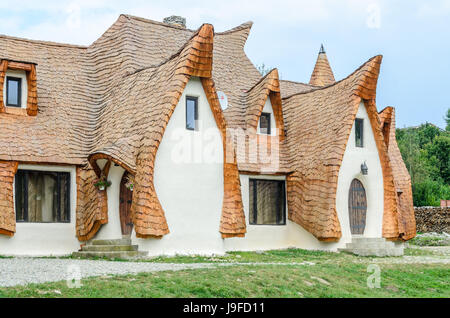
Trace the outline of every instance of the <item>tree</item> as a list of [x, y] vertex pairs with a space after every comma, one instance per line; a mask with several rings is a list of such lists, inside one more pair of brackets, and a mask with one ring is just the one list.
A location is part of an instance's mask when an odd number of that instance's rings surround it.
[[446, 130], [449, 131], [450, 131], [450, 107], [447, 111], [445, 118], [446, 124], [447, 124], [446, 126]]
[[428, 147], [429, 157], [436, 157], [435, 163], [439, 170], [440, 176], [446, 184], [450, 184], [450, 136], [441, 135], [435, 138], [433, 142]]
[[[444, 131], [432, 124], [427, 123], [417, 127], [398, 129], [396, 131], [397, 142], [405, 164], [410, 174], [411, 178], [414, 205], [418, 206], [439, 205], [441, 199], [450, 200], [450, 130]], [[450, 109], [446, 115], [446, 120], [448, 124], [450, 123]], [[449, 130], [450, 125], [446, 125]]]

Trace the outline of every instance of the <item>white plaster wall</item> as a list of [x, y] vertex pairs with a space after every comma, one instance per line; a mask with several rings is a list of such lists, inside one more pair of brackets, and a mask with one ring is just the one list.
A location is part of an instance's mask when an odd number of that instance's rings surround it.
[[21, 108], [26, 108], [27, 106], [28, 90], [28, 86], [27, 82], [26, 73], [25, 71], [17, 70], [7, 70], [3, 87], [4, 105], [6, 106], [7, 97], [6, 92], [6, 87], [7, 83], [6, 81], [6, 77], [10, 76], [20, 78], [22, 79], [21, 84], [21, 90], [22, 94], [21, 99]]
[[326, 243], [318, 241], [313, 235], [297, 224], [287, 219], [288, 214], [287, 197], [286, 200], [286, 225], [253, 225], [249, 224], [249, 179], [282, 180], [286, 180], [285, 176], [256, 175], [248, 175], [240, 174], [241, 190], [246, 221], [247, 229], [246, 237], [240, 238], [229, 238], [224, 241], [224, 249], [227, 251], [251, 251], [289, 248], [293, 247], [297, 248], [319, 250], [335, 250], [343, 244], [337, 243]]
[[[276, 123], [273, 110], [270, 99], [271, 98], [267, 97], [264, 107], [262, 111], [262, 112], [271, 114], [270, 119], [271, 117], [271, 136], [275, 136], [277, 127], [276, 128]], [[257, 133], [260, 134], [260, 121], [259, 119], [257, 129]]]
[[[241, 174], [240, 177], [242, 198], [247, 228], [247, 232], [243, 238], [229, 238], [225, 240], [224, 248], [228, 251], [231, 250], [245, 250], [249, 251], [254, 250], [262, 250], [286, 248], [292, 246], [289, 231], [289, 225], [249, 225], [249, 182], [250, 178], [254, 179], [277, 180], [285, 180], [284, 176], [259, 176], [245, 175]], [[286, 204], [286, 220], [287, 218], [287, 202]], [[291, 222], [287, 220], [286, 222]]]
[[[364, 119], [363, 143], [364, 147], [356, 147], [355, 142], [355, 127], [354, 123], [352, 129], [339, 173], [336, 201], [336, 206], [341, 227], [342, 233], [342, 237], [341, 241], [350, 240], [351, 236], [349, 220], [348, 203], [348, 198], [351, 182], [355, 178], [362, 182], [366, 192], [367, 204], [366, 225], [363, 237], [382, 237], [382, 222], [384, 206], [384, 194], [382, 169], [376, 144], [370, 121], [364, 104], [361, 102], [356, 117]], [[360, 166], [365, 162], [368, 167], [368, 175], [362, 175]]]
[[[120, 204], [120, 184], [125, 170], [121, 167], [112, 163], [111, 166], [108, 177], [108, 179], [111, 183], [111, 186], [106, 189], [107, 193], [108, 215], [108, 223], [102, 225], [97, 233], [93, 239], [117, 239], [122, 238], [122, 235], [120, 221], [120, 214], [119, 210]], [[97, 160], [98, 165], [102, 170], [106, 162], [105, 159]]]
[[[148, 251], [150, 255], [199, 254], [223, 254], [223, 242], [219, 230], [223, 196], [223, 148], [220, 132], [216, 125], [213, 115], [199, 79], [191, 77], [169, 122], [156, 155], [154, 181], [156, 192], [165, 213], [170, 232], [161, 239], [137, 239], [133, 230], [132, 236], [133, 242], [139, 244], [140, 250]], [[186, 95], [198, 97], [199, 120], [198, 125], [199, 129], [195, 131], [186, 130], [185, 114], [185, 99]]]
[[47, 256], [51, 255], [56, 256], [70, 254], [80, 248], [80, 244], [76, 236], [76, 217], [75, 213], [76, 209], [76, 171], [75, 167], [50, 166], [38, 165], [19, 165], [19, 169], [59, 172], [70, 172], [71, 178], [71, 182], [70, 205], [71, 209], [70, 214], [70, 223], [26, 223], [18, 222], [16, 225], [16, 234], [12, 237], [7, 237], [0, 234], [0, 255], [42, 256]]

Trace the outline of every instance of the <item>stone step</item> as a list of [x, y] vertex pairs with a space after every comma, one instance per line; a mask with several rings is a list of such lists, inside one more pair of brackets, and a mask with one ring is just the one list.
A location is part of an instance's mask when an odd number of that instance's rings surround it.
[[74, 252], [71, 256], [78, 258], [106, 258], [111, 259], [115, 258], [126, 259], [133, 259], [146, 256], [149, 252], [139, 251], [113, 251], [115, 252], [107, 251], [80, 251], [78, 252]]
[[380, 238], [362, 237], [352, 237], [352, 243], [371, 243], [380, 242], [378, 243], [389, 242], [384, 238]]
[[109, 239], [93, 240], [88, 244], [91, 245], [116, 245], [114, 246], [121, 245], [131, 245], [131, 239], [127, 238], [123, 238], [121, 239]]
[[379, 241], [371, 242], [373, 241], [368, 242], [364, 242], [360, 241], [356, 243], [352, 241], [351, 243], [347, 243], [346, 246], [346, 248], [350, 249], [367, 248], [394, 248], [396, 247], [394, 243], [386, 241], [387, 242], [377, 242]]
[[138, 245], [100, 245], [94, 244], [96, 245], [86, 245], [82, 246], [81, 250], [84, 251], [94, 251], [107, 252], [132, 251], [137, 251], [138, 249]]
[[403, 256], [404, 251], [402, 247], [397, 247], [393, 248], [369, 248], [349, 249], [345, 248], [339, 249], [337, 250], [354, 254], [361, 256], [376, 256], [380, 257], [391, 256]]
[[352, 237], [352, 241], [346, 244], [345, 248], [337, 249], [340, 251], [351, 253], [361, 256], [378, 256], [382, 257], [387, 256], [402, 256], [404, 253], [404, 248], [402, 244], [395, 244], [394, 242], [386, 240], [385, 238], [374, 238], [359, 236], [355, 236], [357, 237]]

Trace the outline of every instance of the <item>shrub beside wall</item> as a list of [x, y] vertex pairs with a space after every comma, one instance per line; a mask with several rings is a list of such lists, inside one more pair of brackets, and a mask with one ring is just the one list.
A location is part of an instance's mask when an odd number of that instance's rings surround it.
[[415, 211], [416, 222], [416, 226], [417, 232], [423, 232], [421, 233], [430, 232], [434, 232], [441, 233], [443, 232], [450, 233], [450, 207], [414, 207]]

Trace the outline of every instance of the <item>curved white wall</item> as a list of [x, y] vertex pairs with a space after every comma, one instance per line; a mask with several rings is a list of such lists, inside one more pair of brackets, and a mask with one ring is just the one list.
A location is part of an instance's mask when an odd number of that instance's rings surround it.
[[[191, 77], [169, 122], [156, 155], [154, 174], [154, 183], [157, 195], [164, 210], [170, 232], [161, 239], [137, 239], [133, 230], [132, 240], [139, 245], [140, 250], [148, 251], [149, 255], [201, 254], [223, 253], [223, 242], [219, 230], [223, 196], [223, 148], [221, 136], [199, 79]], [[198, 106], [199, 114], [198, 131], [186, 130], [186, 114], [185, 99], [186, 95], [198, 97]]]
[[[351, 236], [348, 213], [348, 193], [351, 182], [354, 178], [358, 178], [365, 186], [368, 206], [365, 232], [364, 237], [381, 237], [384, 200], [382, 171], [374, 136], [365, 106], [361, 102], [356, 118], [364, 118], [364, 148], [355, 147], [355, 129], [354, 124], [348, 141], [339, 173], [337, 191], [336, 206], [342, 231], [342, 238], [337, 242], [322, 242], [318, 240], [301, 226], [287, 219], [287, 224], [283, 226], [270, 226], [252, 225], [248, 224], [249, 216], [249, 178], [285, 180], [282, 176], [254, 176], [244, 175], [240, 176], [243, 201], [247, 225], [247, 235], [243, 238], [225, 239], [225, 250], [253, 250], [276, 249], [292, 247], [307, 249], [329, 250], [334, 251], [351, 241]], [[365, 161], [369, 169], [368, 175], [362, 176], [360, 166]]]
[[[363, 129], [364, 147], [362, 148], [355, 146], [355, 125], [353, 124], [352, 130], [347, 144], [339, 174], [336, 201], [336, 206], [341, 227], [342, 233], [342, 237], [341, 241], [350, 240], [351, 236], [349, 220], [348, 203], [348, 199], [349, 191], [352, 180], [356, 178], [362, 182], [366, 192], [367, 204], [366, 225], [364, 233], [364, 237], [381, 237], [382, 233], [382, 222], [384, 206], [384, 194], [382, 169], [374, 136], [370, 122], [364, 103], [361, 102], [356, 117], [364, 119]], [[368, 167], [368, 175], [362, 175], [360, 166], [365, 161]]]
[[[108, 219], [108, 223], [103, 225], [93, 239], [117, 239], [122, 237], [119, 208], [120, 204], [120, 185], [123, 175], [125, 171], [123, 168], [112, 163], [111, 166], [108, 177], [108, 179], [111, 183], [111, 186], [107, 188]], [[103, 159], [97, 161], [98, 166], [102, 169], [107, 161]]]
[[244, 238], [231, 238], [224, 240], [224, 249], [227, 251], [251, 251], [288, 248], [292, 247], [305, 249], [324, 250], [335, 250], [343, 245], [341, 242], [335, 243], [325, 243], [318, 240], [310, 233], [299, 225], [287, 219], [288, 211], [288, 207], [286, 202], [286, 225], [253, 225], [249, 224], [249, 178], [272, 180], [286, 180], [285, 176], [255, 175], [248, 175], [240, 174], [242, 196], [247, 228], [247, 232]]
[[0, 255], [42, 256], [55, 256], [68, 255], [80, 248], [80, 244], [76, 236], [76, 198], [77, 194], [76, 181], [76, 171], [75, 167], [50, 166], [40, 165], [19, 165], [19, 169], [61, 172], [70, 172], [71, 183], [70, 200], [70, 223], [32, 223], [18, 222], [16, 225], [16, 234], [12, 237], [7, 237], [0, 234]]

